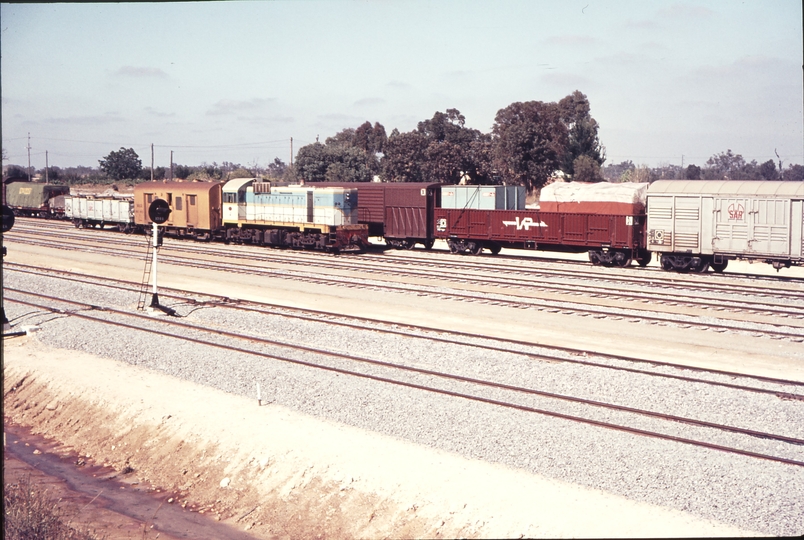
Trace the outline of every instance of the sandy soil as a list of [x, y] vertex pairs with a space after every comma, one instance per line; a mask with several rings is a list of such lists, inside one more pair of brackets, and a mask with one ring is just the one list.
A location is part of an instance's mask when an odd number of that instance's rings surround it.
[[[225, 523], [261, 538], [340, 537], [669, 537], [755, 535], [677, 511], [627, 500], [622, 497], [451, 454], [304, 415], [273, 404], [266, 405], [108, 359], [44, 347], [34, 336], [4, 341], [4, 415], [60, 442], [99, 464], [134, 469], [130, 482], [147, 482], [177, 494]], [[207, 272], [167, 265], [159, 270], [163, 286], [220, 292], [223, 283], [230, 296], [464, 330], [521, 339], [648, 356], [771, 375], [804, 378], [804, 369], [796, 359], [800, 345], [666, 328], [648, 334], [612, 321], [588, 321], [558, 314], [521, 313], [481, 304], [457, 311], [454, 302], [325, 287], [280, 280]], [[9, 243], [9, 260], [137, 280], [142, 272], [140, 262], [67, 252], [55, 259], [49, 251]]]
[[265, 405], [118, 362], [65, 350], [50, 350], [30, 336], [4, 342], [4, 408], [7, 416], [63, 443], [97, 462], [121, 470], [127, 466], [135, 469], [130, 481], [145, 481], [205, 506], [223, 522], [263, 538], [324, 536], [329, 537], [591, 537], [724, 536], [752, 534], [721, 524], [705, 521], [680, 512], [629, 501], [624, 498], [423, 447], [300, 414], [275, 405]]

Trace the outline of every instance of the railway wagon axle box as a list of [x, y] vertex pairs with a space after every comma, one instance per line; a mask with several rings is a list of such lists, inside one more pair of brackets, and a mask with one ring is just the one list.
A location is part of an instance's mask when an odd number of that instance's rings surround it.
[[671, 270], [705, 271], [710, 264], [716, 271], [723, 271], [728, 260], [739, 259], [765, 261], [778, 268], [804, 264], [804, 182], [726, 180], [722, 181], [657, 181], [650, 186], [648, 194], [648, 213], [647, 236], [648, 248], [661, 254], [663, 268]]
[[148, 214], [149, 205], [156, 199], [166, 200], [171, 209], [169, 217], [163, 227], [181, 234], [205, 236], [221, 229], [221, 182], [144, 182], [134, 187], [134, 205], [135, 223], [140, 226], [148, 226], [152, 223]]

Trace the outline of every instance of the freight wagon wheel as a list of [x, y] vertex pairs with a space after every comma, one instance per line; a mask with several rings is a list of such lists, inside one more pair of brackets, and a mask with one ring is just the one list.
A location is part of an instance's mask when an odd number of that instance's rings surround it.
[[448, 246], [451, 253], [456, 254], [459, 252], [459, 246], [454, 241], [450, 240], [448, 240]]
[[469, 250], [471, 254], [476, 256], [481, 254], [483, 249], [483, 247], [482, 243], [478, 242], [473, 242], [475, 243], [470, 243], [469, 248]]
[[434, 239], [429, 239], [424, 242], [424, 249], [427, 250], [431, 250], [434, 245]]
[[493, 255], [497, 255], [499, 254], [501, 250], [501, 246], [494, 244], [489, 249]]
[[640, 267], [645, 267], [651, 262], [652, 256], [652, 252], [645, 250], [639, 250], [637, 258], [637, 262]]
[[595, 251], [590, 250], [588, 253], [589, 259], [592, 265], [593, 265], [597, 266], [601, 264], [601, 259], [599, 253]]
[[629, 266], [632, 260], [629, 255], [623, 252], [616, 252], [613, 258], [613, 262], [615, 266], [621, 267], [625, 267]]
[[413, 240], [408, 239], [402, 242], [402, 247], [404, 247], [404, 249], [409, 250], [413, 249], [415, 246], [416, 242]]
[[704, 273], [708, 270], [710, 265], [710, 261], [706, 258], [701, 257], [699, 260], [698, 264], [691, 264], [690, 271], [697, 273]]
[[721, 263], [711, 263], [711, 266], [714, 272], [718, 273], [722, 273], [725, 269], [727, 267], [728, 261], [729, 260], [725, 260]]

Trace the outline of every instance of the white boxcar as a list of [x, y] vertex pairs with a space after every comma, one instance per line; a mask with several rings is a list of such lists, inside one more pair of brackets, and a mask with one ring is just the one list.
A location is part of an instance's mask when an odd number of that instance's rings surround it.
[[77, 228], [93, 227], [98, 226], [102, 228], [107, 224], [115, 226], [122, 231], [131, 231], [134, 227], [134, 202], [132, 197], [103, 197], [74, 195], [65, 197], [65, 217], [72, 220]]
[[714, 271], [722, 272], [729, 260], [740, 259], [763, 261], [773, 265], [777, 269], [804, 264], [804, 182], [726, 180], [722, 181], [667, 180], [655, 182], [649, 186], [647, 201], [647, 249], [660, 253], [662, 267], [667, 270], [705, 272], [711, 264]]

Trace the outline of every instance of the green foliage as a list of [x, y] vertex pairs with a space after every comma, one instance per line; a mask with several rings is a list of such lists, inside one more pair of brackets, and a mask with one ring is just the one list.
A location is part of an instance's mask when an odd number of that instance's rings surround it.
[[684, 179], [699, 180], [701, 177], [702, 171], [700, 167], [693, 164], [694, 165], [689, 165], [686, 169]]
[[276, 157], [273, 162], [268, 165], [266, 173], [271, 178], [278, 180], [283, 179], [288, 169], [287, 165], [283, 161]]
[[253, 172], [241, 167], [236, 169], [232, 171], [228, 174], [228, 179], [247, 178], [253, 178], [254, 176]]
[[562, 122], [561, 111], [556, 103], [545, 103], [538, 101], [514, 103], [498, 111], [492, 131], [494, 163], [502, 178], [508, 184], [523, 185], [530, 191], [543, 187], [550, 176], [559, 167], [568, 143], [568, 135], [566, 125]]
[[385, 146], [385, 155], [382, 160], [383, 177], [386, 181], [397, 182], [425, 182], [424, 164], [426, 159], [425, 154], [428, 144], [426, 137], [416, 131], [405, 133], [400, 133], [395, 129], [389, 137]]
[[776, 180], [780, 177], [777, 172], [775, 162], [771, 159], [759, 165], [758, 170], [759, 174], [763, 179], [768, 180]]
[[418, 123], [417, 129], [409, 133], [401, 134], [395, 129], [384, 145], [385, 155], [382, 161], [383, 175], [389, 181], [417, 182], [422, 181], [451, 183], [455, 184], [463, 180], [469, 183], [487, 183], [492, 181], [491, 166], [491, 139], [477, 130], [465, 127], [465, 117], [456, 109], [448, 109], [446, 113], [436, 112], [432, 118]]
[[4, 181], [28, 181], [28, 175], [26, 171], [23, 167], [15, 165], [9, 165], [4, 175]]
[[108, 176], [114, 180], [137, 179], [142, 168], [142, 164], [136, 152], [131, 148], [128, 149], [121, 147], [119, 151], [112, 151], [103, 159], [99, 161], [100, 167]]
[[[563, 99], [558, 104], [562, 121], [568, 129], [568, 140], [561, 159], [561, 170], [568, 175], [572, 176], [576, 174], [574, 167], [576, 159], [580, 156], [586, 156], [598, 163], [601, 167], [605, 161], [605, 149], [600, 143], [598, 136], [598, 123], [590, 116], [590, 105], [586, 95], [577, 90]], [[587, 163], [585, 159], [582, 163]]]
[[796, 164], [794, 165], [790, 165], [784, 172], [782, 176], [783, 180], [790, 181], [804, 181], [804, 166]]
[[386, 145], [385, 128], [377, 122], [373, 128], [368, 121], [356, 129], [348, 128], [326, 139], [326, 144], [314, 143], [300, 148], [294, 166], [294, 172], [297, 177], [309, 182], [370, 182], [380, 169], [380, 163], [376, 154]]
[[604, 179], [601, 174], [600, 164], [593, 158], [585, 154], [581, 154], [574, 160], [573, 167], [574, 172], [573, 177], [573, 181], [584, 182], [602, 182]]

